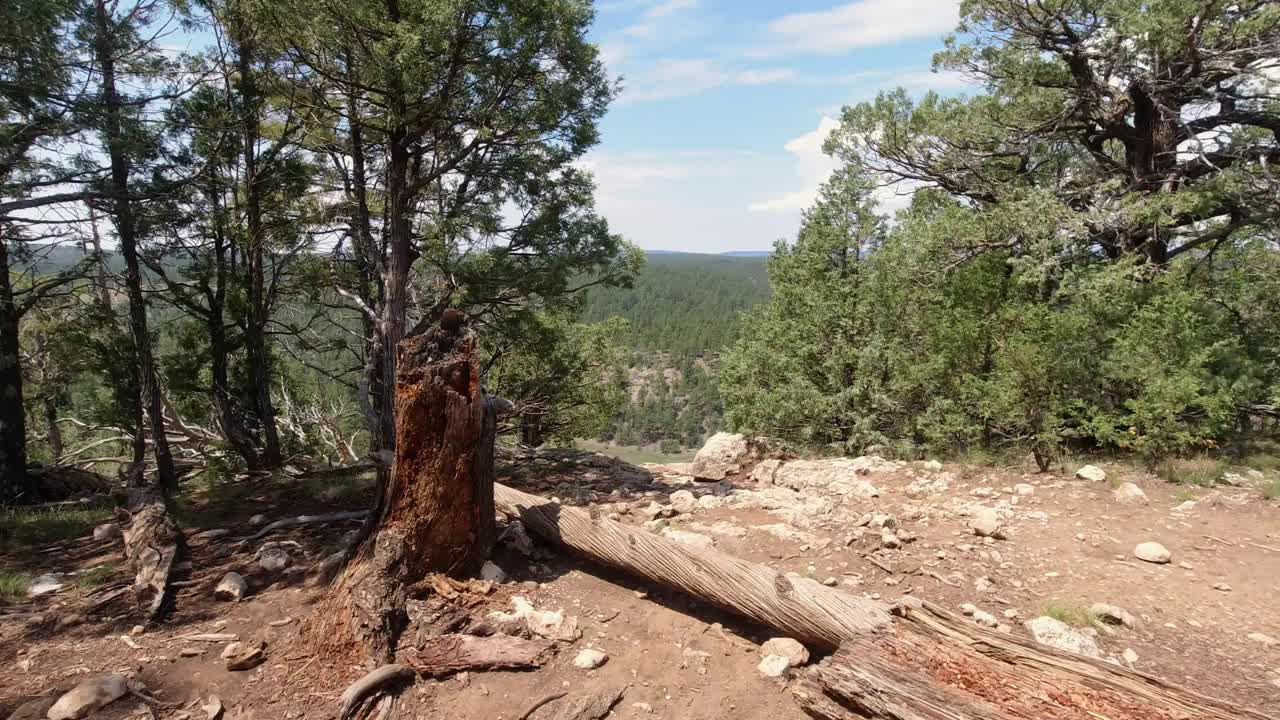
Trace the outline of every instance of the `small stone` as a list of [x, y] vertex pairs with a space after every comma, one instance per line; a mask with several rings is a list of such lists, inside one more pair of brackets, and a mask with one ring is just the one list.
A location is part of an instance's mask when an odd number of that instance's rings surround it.
[[111, 539], [122, 535], [122, 530], [119, 524], [110, 522], [96, 526], [93, 531], [93, 540], [98, 541]]
[[983, 507], [976, 510], [973, 517], [968, 525], [975, 535], [982, 537], [998, 538], [1003, 537], [1002, 523], [998, 514], [994, 508]]
[[227, 644], [223, 649], [220, 655], [221, 659], [228, 659], [237, 655], [242, 651], [244, 644], [238, 641], [234, 641]]
[[788, 677], [790, 673], [790, 663], [787, 657], [775, 655], [768, 655], [761, 660], [757, 667], [759, 673], [766, 678], [781, 680], [785, 681]]
[[697, 506], [697, 500], [689, 490], [680, 490], [670, 494], [669, 501], [672, 508], [681, 513], [687, 513], [693, 511]]
[[829, 587], [836, 587], [838, 584], [838, 579], [833, 576], [829, 576], [824, 579], [822, 584]]
[[1107, 480], [1107, 473], [1100, 468], [1093, 465], [1085, 465], [1077, 470], [1075, 474], [1077, 478], [1093, 482], [1101, 482]]
[[217, 695], [211, 694], [204, 703], [201, 704], [201, 708], [206, 714], [207, 720], [218, 720], [222, 717], [224, 710], [223, 703]]
[[288, 552], [283, 548], [276, 546], [265, 546], [258, 552], [258, 565], [264, 570], [271, 572], [277, 572], [283, 570], [289, 566], [291, 562], [291, 558]]
[[1101, 656], [1101, 652], [1093, 638], [1089, 635], [1073, 628], [1054, 618], [1046, 616], [1042, 616], [1026, 622], [1023, 625], [1029, 630], [1036, 641], [1042, 644], [1062, 650], [1097, 658]]
[[[227, 669], [231, 671], [239, 671], [251, 669], [262, 663], [265, 659], [265, 643], [259, 640], [243, 644], [238, 652], [225, 659]], [[225, 649], [223, 655], [227, 655]]]
[[1219, 582], [1212, 585], [1213, 589], [1222, 592], [1231, 592], [1232, 590], [1231, 586], [1224, 582]]
[[653, 712], [653, 708], [650, 704], [642, 702], [636, 702], [630, 705], [639, 712], [647, 714], [651, 714]]
[[1123, 651], [1122, 656], [1126, 663], [1132, 666], [1138, 661], [1139, 657], [1137, 653], [1130, 648], [1127, 648]]
[[982, 610], [975, 610], [972, 614], [973, 620], [978, 624], [987, 627], [996, 628], [999, 624], [997, 618], [990, 613]]
[[698, 499], [698, 506], [703, 509], [715, 509], [721, 507], [723, 504], [723, 500], [715, 495], [704, 495]]
[[485, 561], [481, 569], [480, 574], [481, 579], [500, 584], [506, 581], [507, 577], [507, 573], [499, 566], [491, 561]]
[[1132, 629], [1137, 626], [1137, 620], [1132, 614], [1123, 608], [1113, 605], [1099, 602], [1091, 604], [1089, 613], [1106, 624], [1121, 625], [1126, 628]]
[[81, 720], [97, 710], [126, 695], [129, 689], [126, 678], [122, 675], [113, 673], [85, 679], [59, 698], [47, 712], [46, 717], [50, 720]]
[[895, 534], [891, 532], [885, 532], [881, 537], [881, 546], [887, 549], [896, 549], [901, 547], [902, 543], [901, 539]]
[[1147, 562], [1158, 564], [1165, 564], [1170, 562], [1171, 558], [1171, 553], [1161, 544], [1153, 541], [1149, 541], [1138, 544], [1133, 551], [1134, 557]]
[[786, 658], [790, 667], [798, 667], [807, 663], [810, 655], [806, 647], [792, 638], [779, 637], [768, 640], [760, 648], [761, 655], [767, 658], [771, 656], [780, 656]]
[[256, 526], [264, 524], [267, 522], [267, 517], [263, 514], [255, 514], [248, 519], [248, 523], [251, 525]]
[[214, 591], [214, 598], [218, 600], [237, 602], [247, 595], [248, 587], [246, 580], [240, 574], [233, 572], [228, 572], [222, 579], [216, 587]]
[[960, 606], [961, 612], [967, 616], [971, 616], [975, 613], [978, 612], [978, 608], [974, 605], [970, 603], [964, 603]]
[[1280, 645], [1280, 641], [1273, 637], [1259, 632], [1249, 633], [1247, 638], [1252, 641], [1260, 643], [1268, 647], [1273, 647]]
[[1122, 504], [1140, 504], [1144, 505], [1148, 503], [1148, 499], [1144, 492], [1136, 485], [1130, 482], [1126, 482], [1117, 487], [1113, 492], [1113, 496], [1116, 501]]
[[198, 647], [186, 647], [179, 650], [179, 655], [183, 657], [197, 657], [203, 655], [205, 649]]
[[573, 662], [574, 666], [580, 669], [591, 670], [598, 668], [605, 664], [609, 658], [607, 654], [599, 650], [591, 648], [585, 648], [578, 653]]
[[1014, 489], [1015, 493], [1020, 496], [1029, 496], [1034, 495], [1036, 488], [1032, 485], [1024, 483], [1014, 485]]

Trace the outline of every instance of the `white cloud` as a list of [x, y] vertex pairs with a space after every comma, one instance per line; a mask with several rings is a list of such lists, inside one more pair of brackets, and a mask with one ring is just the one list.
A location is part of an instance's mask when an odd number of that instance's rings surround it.
[[835, 54], [858, 48], [881, 46], [909, 39], [941, 35], [954, 29], [958, 21], [958, 0], [860, 0], [822, 11], [789, 14], [770, 21], [768, 29], [779, 46], [756, 51], [765, 55], [786, 52], [812, 52]]
[[634, 76], [625, 79], [623, 90], [618, 102], [622, 104], [666, 99], [694, 94], [718, 87], [728, 82], [732, 76], [711, 59], [663, 59]]
[[665, 17], [679, 11], [696, 8], [699, 4], [699, 0], [666, 0], [648, 8], [643, 15], [649, 19]]
[[821, 151], [823, 144], [832, 131], [840, 125], [832, 117], [822, 116], [816, 129], [790, 140], [782, 147], [794, 157], [795, 171], [801, 189], [784, 192], [750, 204], [748, 210], [754, 213], [777, 212], [795, 212], [813, 205], [819, 187], [837, 167], [836, 161]]

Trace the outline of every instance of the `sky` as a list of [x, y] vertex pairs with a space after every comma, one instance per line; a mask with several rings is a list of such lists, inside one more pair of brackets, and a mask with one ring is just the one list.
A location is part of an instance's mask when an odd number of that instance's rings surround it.
[[[612, 76], [622, 77], [623, 88], [601, 124], [602, 142], [581, 161], [596, 176], [598, 209], [627, 240], [645, 249], [716, 253], [734, 250], [768, 250], [776, 240], [793, 238], [804, 209], [836, 164], [820, 150], [825, 138], [837, 124], [842, 106], [874, 98], [877, 92], [900, 86], [917, 95], [932, 89], [950, 95], [968, 88], [957, 74], [931, 72], [931, 57], [957, 22], [959, 0], [664, 0], [599, 0], [592, 35]], [[905, 205], [905, 196], [886, 196], [886, 209]]]

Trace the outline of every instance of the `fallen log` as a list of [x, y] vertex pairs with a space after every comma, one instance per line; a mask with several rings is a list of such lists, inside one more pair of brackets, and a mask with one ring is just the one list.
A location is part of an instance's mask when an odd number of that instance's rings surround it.
[[137, 604], [144, 611], [148, 623], [157, 619], [170, 595], [170, 580], [180, 547], [181, 535], [175, 521], [168, 511], [156, 480], [145, 475], [142, 464], [135, 464], [125, 472], [130, 522], [122, 531], [125, 557], [134, 576], [133, 590]]
[[568, 507], [500, 485], [495, 485], [496, 509], [521, 520], [532, 533], [599, 563], [691, 595], [768, 626], [821, 650], [838, 649], [800, 682], [794, 692], [807, 713], [823, 720], [1155, 720], [1268, 720], [1262, 714], [1207, 697], [1107, 662], [1055, 650], [1026, 639], [982, 628], [960, 616], [911, 598], [892, 607], [710, 550], [694, 549], [605, 519], [596, 511]]
[[402, 662], [414, 668], [425, 677], [441, 677], [464, 671], [481, 671], [527, 669], [540, 667], [553, 655], [551, 642], [500, 635], [483, 637], [461, 634], [445, 634], [426, 638], [415, 647], [399, 649], [398, 655]]

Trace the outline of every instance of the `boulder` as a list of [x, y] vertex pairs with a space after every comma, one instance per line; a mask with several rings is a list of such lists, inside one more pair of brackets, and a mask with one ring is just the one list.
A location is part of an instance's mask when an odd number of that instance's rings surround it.
[[753, 469], [749, 479], [759, 484], [773, 484], [777, 472], [783, 463], [781, 460], [772, 458], [761, 461]]
[[605, 664], [608, 660], [608, 655], [600, 650], [591, 648], [587, 648], [580, 651], [575, 658], [573, 662], [574, 666], [580, 669], [589, 670], [598, 668]]
[[879, 492], [870, 482], [860, 478], [868, 473], [888, 468], [897, 469], [894, 465], [876, 457], [862, 457], [853, 459], [798, 460], [784, 463], [775, 471], [773, 484], [797, 490], [808, 488], [824, 488], [836, 494], [849, 495], [859, 498], [877, 497]]
[[87, 717], [92, 713], [127, 694], [129, 690], [127, 680], [123, 675], [113, 673], [85, 679], [57, 700], [47, 712], [47, 719], [52, 720], [80, 720]]
[[1142, 489], [1133, 483], [1129, 482], [1125, 482], [1118, 486], [1113, 492], [1113, 496], [1116, 501], [1122, 504], [1148, 504], [1148, 499]]
[[119, 524], [112, 522], [108, 522], [95, 527], [93, 531], [93, 540], [98, 541], [116, 538], [122, 536], [122, 530]]
[[1093, 465], [1085, 465], [1078, 469], [1075, 474], [1077, 478], [1093, 482], [1104, 482], [1107, 478], [1107, 473], [1102, 469]]
[[248, 585], [244, 578], [239, 574], [235, 572], [227, 572], [214, 590], [214, 596], [216, 600], [237, 602], [247, 595], [248, 591]]
[[228, 654], [231, 644], [223, 652], [226, 668], [231, 671], [238, 671], [249, 670], [265, 661], [265, 642], [258, 640], [244, 643], [232, 643], [240, 646], [236, 652]]
[[1102, 654], [1093, 637], [1086, 633], [1072, 628], [1059, 620], [1046, 616], [1042, 616], [1023, 623], [1035, 640], [1040, 643], [1058, 649], [1095, 658], [1101, 658]]
[[743, 435], [720, 432], [712, 436], [697, 453], [691, 466], [691, 473], [697, 480], [722, 480], [727, 476], [740, 472], [749, 459], [750, 451], [746, 439]]
[[766, 658], [770, 656], [780, 656], [787, 659], [789, 667], [799, 667], [807, 663], [810, 657], [809, 651], [799, 642], [791, 638], [779, 637], [768, 640], [761, 646], [760, 651], [762, 657]]
[[1149, 541], [1138, 544], [1133, 551], [1134, 557], [1147, 562], [1158, 564], [1164, 564], [1169, 563], [1171, 559], [1171, 552], [1158, 542]]
[[758, 672], [765, 678], [784, 681], [789, 677], [791, 665], [789, 659], [783, 656], [771, 655], [767, 655], [760, 662], [757, 667]]

